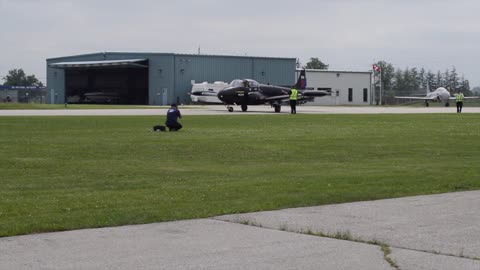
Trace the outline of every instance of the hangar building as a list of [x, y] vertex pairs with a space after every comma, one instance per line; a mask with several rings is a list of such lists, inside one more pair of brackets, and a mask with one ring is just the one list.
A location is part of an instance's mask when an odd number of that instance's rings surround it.
[[268, 83], [278, 85], [294, 85], [295, 79], [296, 58], [278, 58], [204, 55], [160, 53], [105, 52], [47, 59], [47, 102], [52, 104], [73, 103], [106, 103], [152, 105], [164, 105], [172, 103], [189, 103], [190, 99], [187, 93], [191, 91], [192, 82], [215, 81], [222, 81], [229, 82], [234, 79], [243, 78], [250, 78], [262, 83]]
[[[332, 92], [332, 96], [316, 97], [314, 102], [305, 103], [308, 105], [371, 105], [374, 99], [372, 89], [372, 72], [339, 71], [306, 69], [307, 89], [314, 90], [328, 90]], [[297, 70], [296, 73], [298, 77], [300, 70]]]

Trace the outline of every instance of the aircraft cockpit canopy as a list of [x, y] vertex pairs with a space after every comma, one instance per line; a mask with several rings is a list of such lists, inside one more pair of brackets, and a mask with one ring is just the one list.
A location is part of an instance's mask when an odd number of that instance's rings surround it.
[[258, 82], [254, 80], [248, 79], [240, 80], [242, 79], [235, 79], [237, 80], [233, 80], [230, 84], [229, 87], [258, 87], [259, 85], [259, 83]]

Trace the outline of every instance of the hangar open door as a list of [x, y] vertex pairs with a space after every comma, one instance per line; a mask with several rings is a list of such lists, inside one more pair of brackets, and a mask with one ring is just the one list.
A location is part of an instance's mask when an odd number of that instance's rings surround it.
[[68, 62], [51, 64], [50, 67], [57, 68], [63, 68], [65, 71], [65, 102], [72, 103], [116, 104], [129, 104], [144, 105], [148, 104], [148, 61], [145, 59], [130, 59], [128, 60], [94, 61]]

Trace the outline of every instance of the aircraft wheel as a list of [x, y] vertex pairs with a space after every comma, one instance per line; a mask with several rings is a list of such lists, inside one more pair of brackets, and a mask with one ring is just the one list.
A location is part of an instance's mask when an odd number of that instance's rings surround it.
[[429, 103], [427, 102], [425, 102], [425, 106], [428, 107], [429, 107]]
[[281, 106], [280, 105], [276, 105], [274, 108], [275, 112], [278, 113], [281, 111]]
[[449, 107], [451, 105], [447, 102], [445, 105], [445, 107]]
[[233, 107], [228, 107], [228, 111], [231, 112], [233, 112]]
[[244, 104], [240, 106], [242, 107], [241, 108], [243, 112], [246, 112], [248, 110], [248, 106]]

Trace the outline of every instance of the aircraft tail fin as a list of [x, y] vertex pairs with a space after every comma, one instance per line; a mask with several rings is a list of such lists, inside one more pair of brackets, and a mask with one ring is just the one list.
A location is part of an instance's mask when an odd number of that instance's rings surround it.
[[307, 84], [306, 73], [305, 69], [302, 69], [300, 72], [298, 79], [295, 86], [297, 90], [302, 90], [306, 89]]

